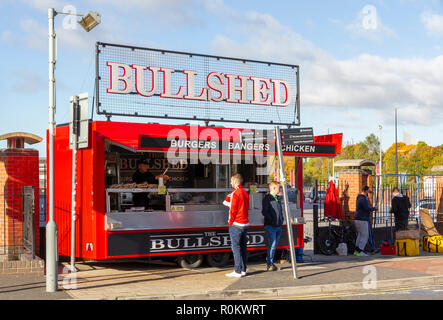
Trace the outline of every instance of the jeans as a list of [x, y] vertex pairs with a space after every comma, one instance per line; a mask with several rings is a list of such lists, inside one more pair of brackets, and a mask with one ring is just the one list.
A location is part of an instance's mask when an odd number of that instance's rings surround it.
[[369, 221], [355, 220], [355, 225], [358, 233], [356, 241], [356, 246], [362, 251], [364, 251], [366, 245], [369, 237]]
[[247, 248], [247, 243], [248, 241], [247, 236], [248, 228], [242, 228], [234, 226], [230, 226], [229, 231], [234, 261], [234, 268], [236, 273], [246, 272], [247, 262], [247, 255], [248, 257]]
[[277, 246], [282, 232], [282, 227], [274, 227], [269, 225], [265, 225], [265, 229], [267, 237], [268, 243], [268, 247], [266, 261], [267, 265], [272, 265], [274, 262], [274, 257], [276, 249]]

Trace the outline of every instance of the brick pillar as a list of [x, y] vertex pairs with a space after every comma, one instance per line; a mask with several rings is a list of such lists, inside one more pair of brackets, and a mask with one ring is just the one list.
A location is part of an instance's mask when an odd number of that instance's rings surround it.
[[[345, 169], [339, 173], [339, 197], [344, 219], [353, 221], [355, 216], [356, 208], [356, 199], [359, 193], [361, 193], [363, 186], [367, 185], [372, 191], [373, 181], [372, 175], [365, 171], [360, 169]], [[372, 194], [369, 194], [369, 201], [372, 206]]]
[[38, 151], [33, 149], [2, 149], [0, 152], [0, 254], [7, 255], [9, 259], [16, 259], [21, 252], [20, 246], [23, 244], [23, 218], [22, 214], [23, 206], [23, 186], [34, 186], [35, 230], [35, 251], [38, 256], [39, 252], [39, 244], [40, 240], [39, 231], [39, 162]]

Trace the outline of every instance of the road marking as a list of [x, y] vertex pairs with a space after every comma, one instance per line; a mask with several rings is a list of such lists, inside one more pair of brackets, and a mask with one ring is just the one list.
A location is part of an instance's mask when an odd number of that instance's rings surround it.
[[[312, 295], [296, 296], [280, 297], [270, 298], [276, 300], [313, 300], [331, 298], [336, 298], [354, 296], [373, 295], [396, 294], [417, 294], [420, 289], [428, 289], [423, 291], [431, 292], [431, 290], [435, 292], [442, 292], [443, 290], [439, 289], [443, 286], [439, 285], [428, 285], [424, 286], [420, 286], [407, 288], [379, 289], [380, 290], [372, 290], [367, 292], [357, 291], [356, 292], [327, 294], [328, 293], [322, 294]], [[432, 290], [432, 288], [438, 288], [438, 290]]]

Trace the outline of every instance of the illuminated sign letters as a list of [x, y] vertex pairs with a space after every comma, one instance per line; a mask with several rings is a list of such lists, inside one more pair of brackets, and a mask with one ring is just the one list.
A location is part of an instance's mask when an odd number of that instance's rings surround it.
[[[292, 90], [289, 82], [284, 80], [241, 75], [212, 72], [206, 75], [199, 75], [197, 71], [189, 70], [178, 71], [171, 68], [154, 66], [134, 65], [130, 65], [123, 63], [107, 61], [106, 65], [109, 69], [109, 86], [106, 92], [113, 94], [131, 94], [135, 92], [144, 97], [151, 97], [157, 94], [162, 98], [167, 98], [208, 101], [262, 105], [285, 107], [291, 104]], [[173, 90], [171, 85], [174, 81], [178, 79], [180, 73], [185, 76], [186, 82]], [[206, 77], [206, 87], [196, 89], [195, 79], [200, 76]], [[158, 85], [159, 80], [164, 83]]]

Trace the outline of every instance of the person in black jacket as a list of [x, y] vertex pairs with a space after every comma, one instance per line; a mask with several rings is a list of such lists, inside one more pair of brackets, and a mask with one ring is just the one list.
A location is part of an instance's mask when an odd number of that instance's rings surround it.
[[356, 256], [368, 256], [364, 249], [367, 243], [369, 236], [369, 232], [371, 216], [370, 213], [373, 211], [377, 210], [377, 207], [371, 207], [368, 198], [369, 190], [369, 186], [363, 186], [362, 193], [358, 194], [356, 201], [356, 212], [354, 220], [355, 225], [358, 233], [356, 241], [356, 248], [354, 254]]
[[406, 230], [408, 229], [409, 208], [411, 208], [411, 204], [409, 199], [406, 195], [402, 195], [397, 187], [393, 189], [393, 197], [391, 201], [391, 206], [390, 213], [394, 213], [395, 225], [395, 231]]
[[[150, 184], [155, 184], [156, 182], [154, 177], [148, 170], [148, 162], [144, 159], [140, 159], [137, 163], [138, 168], [132, 177], [132, 181], [138, 184], [142, 184], [142, 183], [146, 182]], [[149, 206], [149, 202], [148, 193], [133, 193], [133, 202], [135, 207], [145, 207], [146, 210]]]
[[282, 205], [281, 200], [278, 196], [280, 189], [280, 184], [274, 181], [269, 184], [270, 193], [265, 195], [262, 202], [262, 213], [264, 217], [264, 226], [267, 237], [268, 243], [268, 247], [266, 260], [267, 266], [267, 271], [275, 271], [280, 269], [274, 264], [274, 257], [277, 246], [282, 232], [283, 216], [283, 209]]

